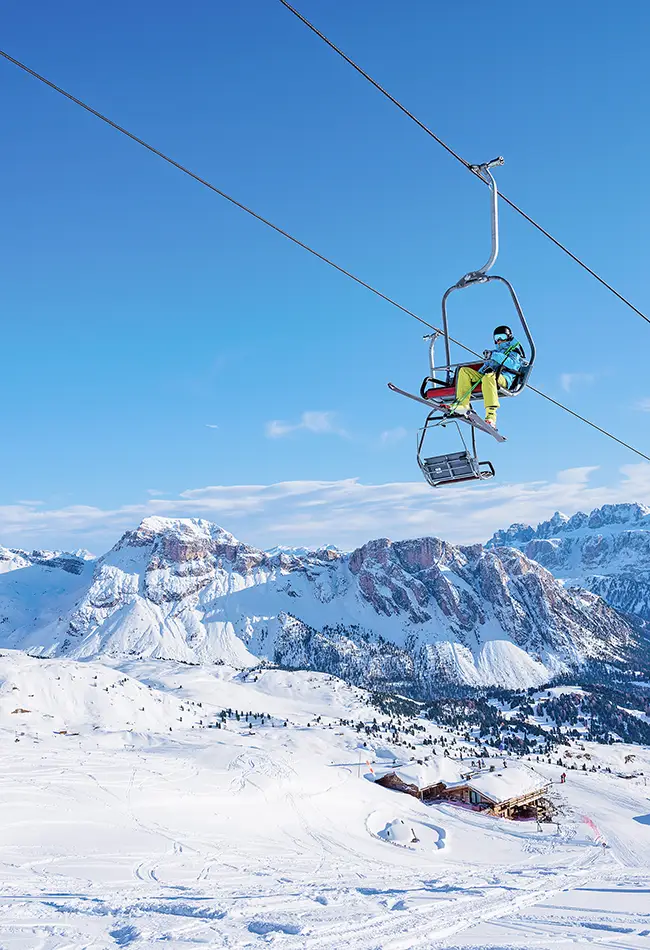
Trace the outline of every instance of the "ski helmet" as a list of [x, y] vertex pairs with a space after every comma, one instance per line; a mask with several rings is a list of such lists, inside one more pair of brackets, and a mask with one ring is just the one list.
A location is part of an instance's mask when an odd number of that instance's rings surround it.
[[513, 333], [510, 327], [504, 325], [495, 327], [493, 334], [495, 341], [497, 337], [503, 337], [509, 342], [513, 340]]

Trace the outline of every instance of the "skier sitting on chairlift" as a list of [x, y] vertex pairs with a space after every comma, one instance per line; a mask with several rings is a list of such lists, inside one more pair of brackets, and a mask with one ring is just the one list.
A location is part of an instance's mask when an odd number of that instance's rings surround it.
[[463, 366], [459, 368], [456, 385], [456, 398], [449, 408], [454, 414], [465, 415], [469, 412], [471, 398], [474, 390], [481, 382], [485, 411], [485, 421], [496, 429], [496, 415], [499, 405], [498, 388], [509, 389], [526, 363], [524, 350], [519, 342], [514, 338], [511, 328], [503, 325], [495, 328], [494, 333], [495, 350], [483, 350], [485, 362], [478, 371], [470, 366]]

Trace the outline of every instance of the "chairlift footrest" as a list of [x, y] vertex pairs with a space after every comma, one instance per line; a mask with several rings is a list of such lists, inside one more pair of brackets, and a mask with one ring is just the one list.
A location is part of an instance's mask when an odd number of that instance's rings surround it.
[[488, 424], [483, 420], [472, 410], [466, 415], [462, 415], [451, 412], [447, 403], [433, 399], [426, 399], [403, 390], [390, 382], [387, 384], [390, 390], [411, 399], [423, 405], [427, 406], [430, 411], [438, 411], [448, 417], [449, 421], [463, 422], [492, 436], [497, 442], [505, 442], [506, 438], [494, 428]]
[[420, 462], [420, 466], [427, 482], [433, 487], [473, 480], [483, 480], [493, 477], [495, 473], [492, 463], [479, 461], [467, 451], [453, 453], [424, 459]]

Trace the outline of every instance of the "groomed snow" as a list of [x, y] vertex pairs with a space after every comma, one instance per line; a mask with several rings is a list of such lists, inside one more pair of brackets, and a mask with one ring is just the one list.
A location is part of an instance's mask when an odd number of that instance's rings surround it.
[[[612, 773], [571, 770], [566, 785], [559, 785], [560, 766], [541, 764], [535, 768], [552, 783], [559, 825], [510, 822], [445, 804], [431, 806], [373, 783], [364, 759], [377, 766], [372, 740], [339, 720], [383, 720], [362, 693], [320, 673], [251, 672], [151, 661], [128, 663], [128, 671], [94, 664], [36, 660], [13, 654], [3, 658], [0, 698], [0, 800], [0, 947], [4, 950], [79, 950], [92, 948], [249, 950], [270, 946], [283, 950], [424, 950], [465, 947], [475, 950], [546, 950], [598, 946], [629, 950], [648, 949], [650, 804], [643, 778], [623, 778], [626, 755], [635, 754], [634, 771], [650, 773], [650, 750], [635, 746], [584, 746], [591, 765], [610, 765]], [[377, 741], [378, 751], [423, 758], [430, 750], [421, 739], [453, 738], [449, 731], [422, 720], [426, 732], [408, 737], [415, 750]], [[79, 724], [94, 706], [94, 728], [77, 735], [55, 735], [48, 715]], [[228, 719], [223, 729], [207, 728], [224, 706], [270, 715], [263, 720]], [[136, 730], [114, 732], [139, 708], [146, 707]], [[34, 706], [21, 722], [9, 707], [12, 698]], [[610, 847], [604, 850], [584, 817], [589, 817]], [[508, 759], [508, 776], [520, 763]], [[104, 687], [91, 686], [96, 674]]]

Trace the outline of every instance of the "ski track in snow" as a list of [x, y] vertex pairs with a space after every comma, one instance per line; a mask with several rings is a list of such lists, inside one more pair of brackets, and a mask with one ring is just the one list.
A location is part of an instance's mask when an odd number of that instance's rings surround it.
[[[431, 806], [372, 784], [357, 763], [359, 738], [353, 729], [313, 722], [328, 707], [310, 674], [294, 674], [289, 728], [229, 723], [225, 730], [191, 730], [130, 735], [121, 731], [60, 736], [41, 724], [19, 735], [0, 719], [0, 746], [5, 764], [0, 779], [0, 950], [59, 950], [206, 946], [241, 950], [270, 946], [284, 950], [413, 950], [460, 947], [476, 950], [526, 950], [593, 945], [628, 950], [650, 947], [650, 792], [639, 780], [572, 771], [561, 791], [565, 803], [561, 833], [536, 832], [533, 825], [494, 819], [451, 805]], [[181, 685], [186, 711], [191, 698], [200, 699], [204, 718], [230, 703], [224, 670], [211, 679], [205, 671], [159, 665], [170, 695]], [[247, 697], [246, 708], [282, 707], [283, 691], [271, 696], [263, 677], [259, 685], [231, 687]], [[383, 841], [378, 832], [397, 818], [416, 830], [418, 843]], [[358, 691], [336, 686], [338, 710], [359, 718]], [[585, 813], [595, 821], [610, 846], [606, 851], [594, 843], [580, 820]], [[650, 769], [650, 751], [635, 747], [636, 765]], [[107, 694], [105, 720], [119, 698], [117, 690]], [[624, 752], [596, 747], [619, 762]], [[560, 768], [545, 767], [548, 778], [557, 780]], [[152, 678], [157, 664], [147, 662], [147, 677]]]

